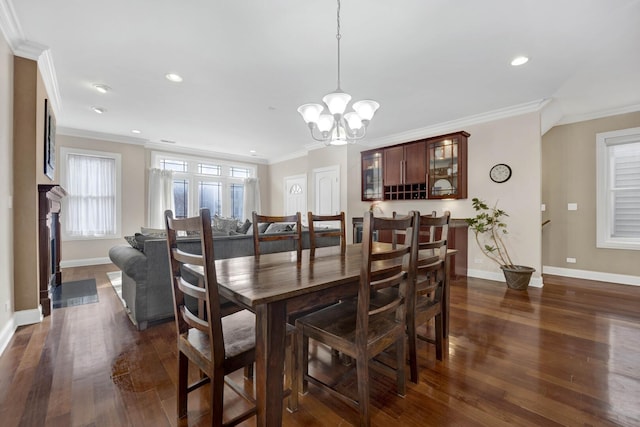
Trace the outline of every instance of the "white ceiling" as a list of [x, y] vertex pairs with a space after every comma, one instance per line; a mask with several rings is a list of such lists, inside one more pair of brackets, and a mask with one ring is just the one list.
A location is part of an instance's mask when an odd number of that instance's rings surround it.
[[[274, 161], [315, 146], [296, 108], [306, 102], [320, 102], [322, 97], [336, 88], [336, 0], [109, 0], [0, 0], [0, 25], [16, 54], [40, 56], [40, 64], [49, 64], [44, 76], [56, 109], [60, 133], [101, 136], [117, 140], [158, 143], [162, 146], [199, 149], [237, 156], [250, 156], [249, 150], [256, 150], [254, 161]], [[402, 0], [398, 1], [342, 0], [342, 88], [355, 99], [374, 98], [382, 105], [370, 126], [366, 144], [400, 140], [406, 133], [427, 132], [448, 122], [493, 112], [553, 105], [552, 123], [563, 122], [640, 109], [640, 0]], [[516, 68], [508, 64], [513, 57], [523, 54], [531, 58], [528, 64]], [[181, 74], [185, 82], [176, 85], [163, 78], [169, 72]], [[102, 96], [91, 87], [96, 83], [109, 85], [113, 90]], [[94, 114], [90, 106], [106, 107], [106, 114]], [[131, 133], [132, 128], [143, 131], [137, 136]]]

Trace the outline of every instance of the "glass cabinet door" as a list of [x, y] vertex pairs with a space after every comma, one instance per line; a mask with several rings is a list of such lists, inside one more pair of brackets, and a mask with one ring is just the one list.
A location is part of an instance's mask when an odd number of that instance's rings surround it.
[[382, 166], [382, 151], [380, 150], [362, 152], [362, 201], [374, 201], [383, 199], [383, 179], [382, 175], [383, 171]]
[[429, 141], [427, 153], [428, 163], [428, 179], [429, 199], [466, 198], [466, 145], [467, 135], [463, 132], [458, 134], [447, 135], [441, 138]]

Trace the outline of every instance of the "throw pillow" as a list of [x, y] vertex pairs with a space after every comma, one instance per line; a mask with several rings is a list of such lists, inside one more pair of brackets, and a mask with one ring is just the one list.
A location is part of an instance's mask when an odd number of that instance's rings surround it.
[[271, 223], [268, 227], [264, 232], [264, 234], [272, 234], [276, 233], [289, 232], [293, 230], [291, 224], [277, 223]]
[[131, 247], [140, 251], [142, 251], [142, 248], [139, 246], [135, 236], [124, 236], [124, 238], [131, 246]]
[[233, 218], [227, 218], [218, 216], [214, 216], [213, 221], [213, 229], [217, 231], [221, 231], [227, 234], [232, 230], [235, 231], [237, 227], [238, 221]]
[[135, 235], [135, 239], [137, 243], [138, 249], [143, 252], [144, 252], [144, 244], [146, 240], [153, 239], [158, 239], [158, 237], [156, 236], [145, 235], [140, 233], [136, 233]]
[[141, 227], [141, 234], [146, 236], [150, 236], [158, 238], [159, 237], [166, 237], [166, 230], [164, 229], [157, 229], [153, 228]]
[[236, 231], [239, 234], [246, 234], [249, 229], [250, 228], [252, 223], [247, 219], [246, 219], [244, 223], [237, 228]]

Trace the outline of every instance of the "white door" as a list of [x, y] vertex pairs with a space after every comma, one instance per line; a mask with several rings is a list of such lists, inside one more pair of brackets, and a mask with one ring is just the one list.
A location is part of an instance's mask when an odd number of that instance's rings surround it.
[[329, 167], [316, 169], [313, 170], [315, 197], [315, 201], [314, 214], [323, 215], [334, 215], [340, 213], [340, 194], [339, 165]]
[[306, 218], [307, 206], [307, 179], [306, 175], [297, 175], [293, 176], [284, 177], [284, 215], [292, 215], [299, 211], [302, 215], [303, 219]]

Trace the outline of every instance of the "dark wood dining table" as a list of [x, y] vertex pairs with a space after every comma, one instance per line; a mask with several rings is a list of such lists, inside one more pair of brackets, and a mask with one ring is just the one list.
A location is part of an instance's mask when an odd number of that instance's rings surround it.
[[[341, 255], [339, 247], [317, 248], [315, 257], [311, 258], [308, 250], [303, 250], [301, 260], [297, 263], [295, 251], [216, 260], [216, 271], [220, 295], [256, 313], [256, 353], [255, 374], [257, 426], [281, 426], [284, 393], [283, 386], [286, 323], [288, 314], [306, 310], [357, 294], [361, 264], [361, 244], [347, 245], [345, 254]], [[376, 242], [373, 250], [382, 250], [390, 244]], [[381, 272], [390, 266], [381, 263], [375, 270]]]

